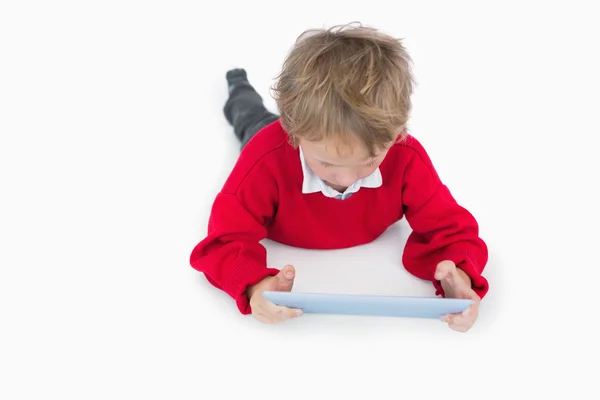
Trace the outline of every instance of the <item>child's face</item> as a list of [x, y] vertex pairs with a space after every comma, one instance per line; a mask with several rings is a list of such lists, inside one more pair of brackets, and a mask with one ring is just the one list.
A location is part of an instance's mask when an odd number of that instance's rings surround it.
[[337, 190], [343, 190], [351, 185], [359, 179], [367, 177], [376, 170], [386, 156], [388, 149], [384, 149], [377, 153], [375, 157], [371, 157], [368, 151], [357, 143], [336, 147], [335, 143], [328, 143], [324, 141], [318, 142], [310, 142], [300, 138], [299, 143], [302, 148], [306, 161], [311, 170], [329, 186]]

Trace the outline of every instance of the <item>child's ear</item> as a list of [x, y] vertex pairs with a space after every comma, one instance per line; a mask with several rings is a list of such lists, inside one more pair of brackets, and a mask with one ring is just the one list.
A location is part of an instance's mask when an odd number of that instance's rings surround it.
[[399, 132], [394, 143], [395, 144], [397, 144], [403, 142], [406, 138], [408, 134], [408, 129], [405, 127]]
[[298, 149], [299, 145], [299, 138], [296, 136], [292, 135], [288, 135], [288, 142], [294, 149]]

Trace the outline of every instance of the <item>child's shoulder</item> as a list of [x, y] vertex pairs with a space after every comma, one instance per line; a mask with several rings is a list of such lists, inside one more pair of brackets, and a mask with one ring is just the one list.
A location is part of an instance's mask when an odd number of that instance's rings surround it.
[[389, 162], [387, 167], [390, 169], [389, 173], [407, 176], [407, 171], [420, 171], [437, 176], [433, 163], [423, 144], [413, 135], [407, 134], [403, 139], [394, 144], [388, 153]]
[[256, 181], [257, 184], [273, 175], [277, 166], [281, 164], [281, 160], [285, 155], [285, 148], [288, 143], [288, 138], [287, 134], [283, 129], [279, 121], [276, 121], [259, 130], [253, 137], [243, 148], [225, 184], [224, 191], [231, 192], [237, 191], [240, 186], [248, 181]]
[[240, 156], [241, 157], [250, 157], [261, 158], [274, 151], [279, 149], [283, 149], [284, 145], [288, 143], [288, 136], [278, 119], [263, 128], [253, 136], [251, 140], [245, 145]]

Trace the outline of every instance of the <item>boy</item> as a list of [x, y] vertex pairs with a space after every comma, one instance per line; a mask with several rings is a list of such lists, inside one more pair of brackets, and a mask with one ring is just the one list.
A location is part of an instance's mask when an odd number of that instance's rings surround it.
[[242, 314], [251, 314], [264, 323], [276, 323], [302, 315], [302, 311], [273, 305], [260, 294], [265, 290], [291, 291], [295, 272], [290, 264], [279, 270], [266, 265], [266, 250], [258, 241], [267, 238], [291, 246], [315, 249], [336, 249], [365, 244], [377, 238], [390, 226], [405, 217], [413, 229], [403, 252], [403, 266], [415, 276], [432, 282], [438, 296], [473, 299], [474, 303], [464, 313], [448, 315], [441, 318], [454, 330], [466, 332], [476, 320], [480, 301], [488, 291], [488, 281], [481, 275], [487, 260], [487, 246], [478, 235], [478, 224], [469, 212], [456, 203], [448, 189], [440, 180], [426, 152], [417, 140], [407, 133], [406, 125], [411, 107], [410, 97], [414, 86], [409, 57], [400, 41], [372, 29], [359, 26], [344, 26], [323, 30], [308, 30], [301, 35], [286, 59], [274, 90], [280, 116], [268, 112], [241, 68], [227, 72], [229, 97], [223, 111], [242, 145], [240, 157], [213, 204], [207, 235], [193, 250], [190, 259], [192, 267], [204, 273], [209, 282], [232, 296]]

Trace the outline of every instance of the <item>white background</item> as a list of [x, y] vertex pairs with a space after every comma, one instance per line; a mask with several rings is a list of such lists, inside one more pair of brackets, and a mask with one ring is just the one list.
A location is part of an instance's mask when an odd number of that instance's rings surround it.
[[[230, 399], [393, 399], [542, 397], [550, 393], [582, 399], [597, 398], [597, 345], [598, 225], [598, 137], [599, 75], [597, 14], [589, 2], [400, 2], [250, 1], [246, 2], [136, 1], [91, 2], [3, 1], [0, 13], [0, 399]], [[457, 200], [475, 214], [491, 253], [485, 275], [492, 284], [476, 325], [466, 334], [455, 333], [440, 321], [306, 315], [284, 325], [268, 326], [239, 314], [232, 300], [211, 286], [189, 264], [190, 250], [204, 236], [211, 203], [237, 157], [238, 145], [221, 112], [226, 96], [225, 71], [242, 66], [270, 109], [275, 110], [268, 91], [290, 46], [303, 30], [356, 21], [405, 39], [418, 81], [410, 130], [424, 145]], [[266, 243], [272, 267], [293, 263], [298, 271], [295, 291], [433, 295], [433, 287], [408, 275], [399, 262], [408, 227], [400, 223], [371, 245], [342, 251], [310, 252]]]

